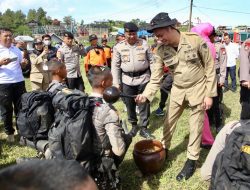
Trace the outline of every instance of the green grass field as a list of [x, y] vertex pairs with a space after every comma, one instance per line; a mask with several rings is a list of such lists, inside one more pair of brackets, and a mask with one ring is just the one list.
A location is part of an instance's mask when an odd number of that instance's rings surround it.
[[[181, 170], [186, 159], [186, 149], [188, 141], [188, 127], [189, 111], [187, 108], [184, 112], [177, 125], [177, 127], [173, 137], [169, 155], [161, 172], [155, 175], [141, 177], [138, 173], [138, 169], [134, 163], [132, 155], [134, 144], [143, 138], [138, 135], [134, 138], [132, 143], [120, 168], [120, 173], [122, 180], [123, 189], [128, 190], [139, 190], [141, 189], [146, 190], [150, 189], [155, 190], [189, 190], [193, 189], [202, 190], [208, 189], [209, 183], [201, 181], [200, 174], [200, 168], [206, 157], [208, 151], [204, 149], [201, 150], [201, 155], [198, 163], [198, 167], [193, 177], [192, 177], [187, 181], [177, 182], [175, 178], [179, 171]], [[6, 142], [6, 137], [1, 126], [0, 137], [1, 152], [0, 159], [0, 169], [10, 165], [15, 164], [15, 159], [19, 157], [29, 157], [36, 156], [36, 151], [30, 148], [21, 146], [18, 143], [18, 136], [16, 136], [16, 141], [13, 145]], [[239, 85], [236, 94], [229, 91], [224, 94], [224, 109], [225, 123], [234, 120], [238, 120], [240, 114], [239, 91]], [[149, 128], [152, 133], [160, 140], [162, 136], [163, 122], [163, 117], [156, 117], [153, 111], [157, 108], [159, 100], [159, 92], [152, 103], [151, 108], [150, 124]], [[119, 112], [121, 119], [127, 119], [126, 113], [123, 110], [124, 106], [122, 102], [117, 102], [115, 105]], [[90, 87], [85, 76], [84, 77], [85, 85], [88, 93], [90, 91]], [[28, 90], [30, 89], [29, 80], [26, 78], [26, 86]]]

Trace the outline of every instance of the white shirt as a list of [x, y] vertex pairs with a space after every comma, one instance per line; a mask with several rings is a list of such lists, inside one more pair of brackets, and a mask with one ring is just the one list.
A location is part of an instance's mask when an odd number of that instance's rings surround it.
[[235, 44], [231, 42], [227, 45], [226, 43], [224, 44], [225, 46], [226, 51], [227, 55], [227, 67], [231, 67], [236, 66], [236, 58], [238, 58], [239, 54], [239, 50], [238, 45]]
[[22, 58], [22, 54], [20, 50], [17, 47], [13, 46], [9, 47], [11, 48], [7, 48], [1, 45], [0, 46], [0, 60], [6, 58], [13, 58], [17, 57], [17, 60], [9, 63], [10, 64], [0, 66], [0, 84], [16, 83], [19, 82], [24, 81], [24, 78], [22, 72], [20, 62], [21, 64]]

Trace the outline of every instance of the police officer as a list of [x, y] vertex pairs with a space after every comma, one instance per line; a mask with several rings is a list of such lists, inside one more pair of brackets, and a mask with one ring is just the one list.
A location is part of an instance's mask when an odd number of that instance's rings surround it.
[[164, 123], [163, 137], [162, 141], [167, 152], [170, 147], [171, 138], [176, 127], [176, 124], [184, 109], [188, 106], [190, 107], [190, 118], [189, 122], [190, 126], [190, 132], [187, 153], [188, 158], [183, 168], [176, 178], [179, 181], [190, 178], [196, 170], [196, 160], [198, 160], [200, 151], [201, 134], [204, 118], [204, 111], [208, 109], [212, 106], [212, 97], [216, 96], [216, 75], [214, 66], [214, 62], [209, 49], [205, 41], [195, 33], [191, 33], [189, 32], [183, 33], [176, 29], [177, 20], [169, 18], [168, 13], [159, 13], [150, 22], [149, 32], [153, 32], [158, 39], [162, 44], [158, 48], [156, 52], [151, 78], [144, 92], [136, 97], [136, 102], [141, 103], [148, 101], [152, 101], [156, 92], [159, 88], [161, 79], [163, 75], [163, 67], [164, 65], [168, 66], [173, 75], [173, 83], [171, 91], [170, 100]]
[[242, 45], [240, 51], [240, 83], [241, 87], [240, 96], [240, 101], [242, 105], [241, 118], [242, 119], [246, 119], [247, 117], [247, 113], [249, 113], [250, 111], [250, 39], [249, 37]]
[[79, 46], [73, 44], [74, 37], [72, 33], [70, 32], [65, 32], [63, 36], [64, 36], [63, 41], [64, 42], [62, 46], [58, 49], [57, 54], [58, 59], [63, 61], [65, 63], [67, 71], [67, 78], [66, 80], [68, 88], [73, 89], [78, 89], [82, 91], [85, 89], [83, 80], [81, 75], [79, 61], [80, 55], [86, 55], [85, 49], [82, 47], [83, 48], [79, 48]]
[[[133, 23], [124, 23], [125, 36], [125, 40], [121, 42], [114, 46], [111, 67], [114, 80], [114, 85], [118, 87], [122, 90], [124, 94], [131, 95], [136, 95], [142, 93], [150, 78], [150, 65], [152, 62], [152, 54], [150, 48], [145, 40], [139, 39], [137, 36], [138, 27]], [[124, 101], [127, 108], [129, 122], [132, 124], [132, 131], [131, 133], [135, 136], [140, 127], [140, 135], [145, 138], [154, 138], [147, 129], [149, 122], [150, 110], [150, 106], [149, 102], [145, 102], [139, 106], [139, 110], [140, 122], [137, 126], [136, 103], [134, 99], [130, 98], [124, 98]]]
[[[222, 111], [220, 105], [222, 103], [223, 95], [223, 91], [222, 87], [224, 86], [226, 74], [227, 62], [227, 56], [224, 44], [223, 44], [219, 41], [218, 40], [215, 44], [216, 54], [215, 62], [215, 66], [217, 78], [217, 96], [215, 97], [213, 97], [213, 104], [210, 110], [207, 111], [210, 123], [210, 126], [212, 122], [213, 124], [213, 118], [215, 122], [216, 131], [219, 132], [219, 131], [222, 127]], [[210, 36], [211, 43], [212, 42], [216, 41], [214, 39], [216, 35], [215, 30], [214, 31]]]
[[86, 48], [86, 56], [84, 60], [85, 66], [85, 68], [86, 74], [90, 68], [94, 65], [101, 66], [105, 66], [107, 64], [106, 59], [105, 53], [103, 47], [99, 45], [98, 44], [98, 37], [94, 34], [93, 34], [89, 36], [89, 41], [91, 44], [90, 46]]

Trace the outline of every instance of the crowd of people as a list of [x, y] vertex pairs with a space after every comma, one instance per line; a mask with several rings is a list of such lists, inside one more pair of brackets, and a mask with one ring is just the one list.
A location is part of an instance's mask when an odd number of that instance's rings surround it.
[[[95, 105], [92, 118], [97, 137], [94, 141], [98, 148], [104, 150], [105, 157], [112, 157], [117, 168], [121, 163], [132, 140], [138, 134], [142, 137], [148, 139], [161, 138], [153, 136], [148, 129], [150, 114], [150, 103], [155, 97], [156, 92], [160, 89], [160, 97], [159, 107], [153, 112], [158, 116], [165, 116], [163, 127], [163, 133], [161, 141], [167, 154], [170, 148], [171, 140], [179, 119], [186, 108], [190, 108], [189, 127], [189, 140], [187, 148], [187, 160], [176, 178], [178, 181], [187, 180], [194, 174], [202, 145], [211, 149], [205, 162], [201, 169], [201, 175], [204, 180], [210, 180], [212, 173], [212, 169], [217, 155], [225, 146], [226, 138], [235, 128], [240, 127], [240, 124], [231, 123], [223, 127], [223, 111], [221, 107], [223, 94], [230, 90], [235, 93], [237, 92], [236, 77], [236, 61], [240, 59], [240, 100], [242, 108], [240, 117], [241, 121], [250, 119], [250, 79], [249, 72], [250, 62], [249, 58], [250, 46], [249, 39], [244, 42], [240, 49], [231, 40], [227, 32], [223, 36], [223, 41], [218, 41], [217, 35], [213, 26], [207, 22], [194, 27], [190, 32], [180, 32], [177, 27], [177, 20], [169, 17], [167, 13], [159, 13], [151, 21], [147, 32], [154, 33], [156, 43], [150, 46], [147, 41], [137, 36], [138, 26], [130, 22], [124, 24], [124, 34], [116, 36], [116, 43], [113, 47], [107, 46], [108, 38], [102, 38], [99, 46], [97, 35], [93, 34], [89, 36], [90, 47], [85, 48], [74, 41], [74, 35], [68, 31], [63, 34], [63, 45], [58, 49], [52, 46], [50, 35], [46, 34], [40, 39], [35, 39], [33, 46], [34, 50], [28, 53], [23, 43], [19, 42], [13, 43], [12, 32], [7, 28], [0, 28], [0, 109], [1, 117], [8, 142], [14, 142], [13, 109], [17, 118], [20, 105], [20, 99], [26, 91], [23, 73], [27, 74], [27, 68], [30, 68], [30, 79], [32, 91], [44, 91], [48, 90], [52, 92], [57, 88], [62, 86], [69, 89], [77, 89], [84, 92], [85, 88], [82, 75], [86, 75], [92, 87], [92, 91], [89, 96], [94, 98]], [[103, 91], [112, 85], [128, 96], [132, 96], [136, 98], [123, 97], [121, 101], [125, 104], [127, 111], [127, 118], [131, 125], [131, 130], [127, 135], [121, 126], [120, 119], [114, 107], [103, 99]], [[7, 181], [1, 183], [1, 175], [11, 175], [14, 167], [9, 171], [0, 172], [0, 183], [6, 185]], [[218, 134], [214, 141], [210, 129], [213, 124]], [[85, 74], [81, 72], [80, 56], [84, 57]], [[53, 157], [53, 148], [50, 153], [46, 152], [47, 158]], [[228, 75], [230, 75], [232, 83], [231, 88], [228, 83]], [[91, 187], [96, 188], [90, 180]], [[137, 105], [139, 112], [135, 113]], [[16, 167], [17, 172], [22, 167]]]

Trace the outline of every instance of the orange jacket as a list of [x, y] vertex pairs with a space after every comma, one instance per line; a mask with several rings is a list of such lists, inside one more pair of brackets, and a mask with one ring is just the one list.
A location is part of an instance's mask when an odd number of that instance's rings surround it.
[[88, 72], [88, 65], [97, 65], [102, 66], [106, 65], [106, 58], [104, 50], [101, 46], [92, 47], [94, 46], [90, 46], [86, 48], [86, 52], [87, 54], [84, 59], [85, 69], [86, 72]]
[[111, 58], [112, 54], [112, 50], [111, 47], [110, 47], [106, 45], [107, 46], [103, 46], [103, 47], [105, 54], [105, 55], [107, 59]]

